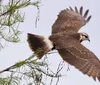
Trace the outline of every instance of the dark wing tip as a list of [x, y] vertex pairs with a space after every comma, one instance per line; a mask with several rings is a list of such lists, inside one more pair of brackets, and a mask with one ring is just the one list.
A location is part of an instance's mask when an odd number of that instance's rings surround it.
[[84, 18], [86, 18], [89, 12], [89, 9], [85, 11], [87, 12], [84, 13]]
[[99, 80], [100, 83], [100, 76], [96, 78]]
[[96, 77], [94, 76], [91, 77], [95, 80], [93, 81], [96, 81]]
[[[69, 6], [70, 10], [75, 12], [81, 15], [82, 18], [82, 16], [86, 22], [86, 23], [89, 22], [92, 16], [91, 15], [88, 18], [87, 17], [89, 12], [89, 9], [86, 10], [83, 16], [83, 6], [80, 7], [79, 11], [78, 11], [78, 8], [75, 6], [75, 11], [72, 9], [72, 7]], [[87, 19], [86, 18], [87, 18]]]
[[76, 6], [75, 7], [75, 12], [78, 13], [78, 10]]
[[91, 15], [87, 18], [86, 23], [88, 23], [89, 22], [92, 16]]
[[83, 7], [81, 5], [80, 9], [80, 13], [82, 16], [83, 12]]
[[[86, 22], [88, 22], [91, 19], [91, 16], [90, 16], [87, 18], [89, 12], [89, 9], [86, 10], [83, 16], [83, 6], [80, 7], [80, 10], [78, 11], [78, 8], [75, 6], [75, 12], [72, 7], [69, 6], [70, 9], [69, 10], [73, 11], [73, 12], [79, 13], [83, 18], [86, 19]], [[86, 18], [87, 18], [87, 19]]]
[[75, 10], [71, 9], [73, 8], [69, 6], [70, 10], [73, 11]]

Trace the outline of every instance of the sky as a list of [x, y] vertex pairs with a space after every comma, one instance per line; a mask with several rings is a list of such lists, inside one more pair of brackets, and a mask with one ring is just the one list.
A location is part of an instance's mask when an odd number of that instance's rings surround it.
[[[35, 28], [35, 25], [34, 25], [37, 13], [37, 11], [36, 7], [34, 7], [30, 6], [24, 9], [21, 10], [26, 13], [25, 20], [25, 22], [20, 25], [20, 30], [24, 32], [23, 33], [20, 37], [21, 37], [21, 42], [17, 44], [15, 44], [9, 43], [5, 48], [1, 50], [0, 55], [0, 68], [3, 69], [13, 64], [18, 61], [23, 60], [26, 58], [28, 58], [32, 53], [32, 52], [29, 48], [26, 40], [27, 38], [27, 33], [39, 34], [40, 35], [49, 36], [51, 33], [51, 29], [53, 24], [57, 18], [57, 16], [61, 10], [62, 10], [70, 6], [72, 7], [77, 6], [78, 8], [81, 6], [83, 6], [84, 10], [89, 9], [89, 14], [93, 16], [92, 17], [89, 23], [83, 27], [82, 28], [80, 31], [81, 32], [85, 32], [88, 34], [89, 34], [91, 42], [83, 41], [85, 42], [81, 43], [97, 55], [97, 56], [100, 60], [100, 30], [99, 26], [100, 12], [99, 7], [100, 9], [100, 1], [98, 0], [63, 0], [42, 0], [42, 2], [40, 5], [40, 19], [38, 23], [37, 28]], [[68, 64], [66, 62], [62, 73], [66, 75], [66, 77], [64, 77], [60, 78], [58, 85], [99, 85], [99, 83], [98, 81], [94, 81], [91, 77], [90, 79], [87, 75], [84, 75], [75, 68], [72, 66], [68, 66], [70, 67], [70, 71], [67, 71], [66, 69]], [[59, 54], [52, 54], [48, 56], [51, 64], [52, 69], [54, 69], [56, 64], [60, 62], [62, 60]]]

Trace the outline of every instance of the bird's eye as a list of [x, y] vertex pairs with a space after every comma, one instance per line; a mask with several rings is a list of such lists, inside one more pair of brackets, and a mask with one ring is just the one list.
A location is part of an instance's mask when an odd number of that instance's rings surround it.
[[88, 36], [85, 36], [85, 38], [88, 38]]

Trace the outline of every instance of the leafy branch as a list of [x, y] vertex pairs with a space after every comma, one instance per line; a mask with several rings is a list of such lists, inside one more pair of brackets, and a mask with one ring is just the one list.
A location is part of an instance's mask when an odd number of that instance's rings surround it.
[[[24, 8], [31, 5], [32, 6], [36, 6], [39, 12], [39, 3], [40, 3], [39, 1], [31, 2], [31, 0], [9, 0], [7, 5], [1, 5], [0, 10], [0, 49], [1, 49], [5, 46], [6, 42], [14, 42], [12, 43], [19, 42], [20, 40], [19, 36], [22, 32], [18, 29], [20, 24], [20, 23], [24, 22], [25, 13], [22, 13], [20, 9], [23, 8]], [[37, 22], [38, 16], [37, 14], [36, 22]]]
[[[62, 65], [60, 68], [61, 62], [59, 65], [57, 69], [57, 72], [55, 73], [50, 70], [46, 60], [45, 59], [41, 62], [40, 63], [37, 59], [33, 59], [35, 55], [33, 55], [28, 58], [22, 61], [18, 62], [11, 66], [1, 71], [0, 70], [0, 74], [4, 74], [4, 72], [9, 74], [9, 76], [5, 77], [0, 77], [0, 84], [5, 85], [20, 85], [21, 81], [22, 83], [23, 78], [29, 79], [26, 81], [29, 82], [33, 82], [36, 84], [34, 85], [38, 85], [42, 84], [45, 85], [43, 81], [43, 79], [44, 75], [46, 79], [48, 77], [52, 79], [53, 78], [58, 78], [63, 76], [59, 73], [60, 71], [63, 67]], [[26, 69], [27, 67], [27, 71]]]
[[[24, 60], [18, 62], [13, 65], [10, 66], [2, 70], [0, 70], [0, 85], [22, 85], [22, 82], [25, 82], [26, 85], [34, 85], [32, 84], [39, 85], [46, 85], [47, 82], [46, 81], [49, 77], [50, 81], [51, 79], [50, 84], [51, 85], [53, 81], [53, 79], [56, 79], [56, 85], [57, 85], [59, 81], [59, 77], [63, 77], [62, 76], [60, 73], [65, 63], [61, 62], [59, 64], [56, 72], [53, 72], [49, 67], [49, 65], [47, 59], [44, 58], [43, 61], [39, 61], [36, 59], [34, 59], [35, 55], [35, 53], [28, 58]], [[24, 8], [31, 5], [32, 6], [36, 6], [38, 10], [37, 16], [36, 19], [35, 26], [37, 26], [37, 23], [39, 19], [39, 15], [40, 11], [39, 6], [40, 1], [31, 2], [31, 0], [9, 0], [7, 4], [5, 5], [4, 5], [0, 3], [0, 51], [6, 44], [6, 42], [16, 43], [20, 42], [20, 37], [18, 36], [22, 33], [19, 29], [19, 25], [24, 22], [25, 13], [22, 13], [20, 9]], [[49, 53], [44, 56], [51, 54], [52, 53]]]

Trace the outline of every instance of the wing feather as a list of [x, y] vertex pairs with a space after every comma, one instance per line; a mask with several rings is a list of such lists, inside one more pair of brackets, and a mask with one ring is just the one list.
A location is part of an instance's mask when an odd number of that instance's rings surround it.
[[60, 38], [56, 41], [54, 41], [54, 43], [56, 47], [56, 48], [63, 59], [64, 60], [70, 64], [74, 66], [83, 73], [86, 74], [91, 77], [95, 80], [96, 80], [96, 77], [100, 82], [100, 61], [96, 56], [96, 55], [81, 44], [80, 43], [78, 40], [76, 40], [73, 38], [72, 37], [68, 38], [62, 37], [64, 38], [58, 37]]
[[82, 16], [83, 12], [83, 7], [81, 7], [80, 9], [80, 13]]
[[79, 12], [76, 6], [74, 11], [74, 9], [71, 8], [73, 7], [69, 7], [69, 10], [67, 7], [66, 9], [61, 11], [58, 16], [57, 20], [55, 22], [52, 27], [52, 33], [56, 33], [66, 31], [75, 30], [73, 31], [78, 32], [80, 28], [86, 24], [91, 18], [91, 16], [87, 17], [89, 18], [87, 20], [86, 18], [88, 14], [89, 10], [86, 11], [82, 17], [83, 11], [83, 7], [80, 7], [80, 8]]
[[78, 13], [78, 10], [76, 6], [75, 7], [75, 12]]
[[70, 10], [73, 11], [75, 10], [71, 9], [73, 8], [69, 6]]
[[89, 10], [86, 10], [85, 14], [84, 12], [84, 18], [86, 18], [89, 12]]
[[86, 21], [88, 23], [90, 20], [92, 16], [89, 16]]

